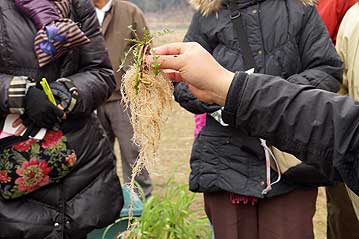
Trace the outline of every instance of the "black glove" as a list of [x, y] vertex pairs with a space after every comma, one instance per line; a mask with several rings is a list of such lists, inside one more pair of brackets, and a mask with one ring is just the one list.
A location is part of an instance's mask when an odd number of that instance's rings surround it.
[[61, 78], [56, 81], [50, 83], [50, 87], [55, 98], [59, 105], [60, 103], [64, 110], [64, 112], [69, 113], [74, 109], [77, 103], [77, 101], [79, 97], [78, 91], [76, 87], [71, 80], [70, 80], [66, 78]]
[[35, 125], [33, 121], [26, 115], [28, 114], [24, 114], [20, 116], [22, 120], [22, 124], [27, 128], [23, 136], [26, 137], [35, 137], [38, 132], [39, 132], [41, 128]]
[[25, 113], [29, 118], [36, 126], [41, 128], [52, 129], [56, 125], [57, 125], [61, 122], [61, 118], [64, 116], [64, 112], [51, 103], [48, 98], [43, 91], [38, 89], [35, 87], [31, 87], [28, 91], [25, 97]]
[[50, 87], [55, 98], [57, 103], [60, 104], [64, 108], [62, 109], [66, 109], [69, 107], [72, 97], [71, 93], [69, 91], [63, 83], [54, 81], [56, 82], [50, 82]]

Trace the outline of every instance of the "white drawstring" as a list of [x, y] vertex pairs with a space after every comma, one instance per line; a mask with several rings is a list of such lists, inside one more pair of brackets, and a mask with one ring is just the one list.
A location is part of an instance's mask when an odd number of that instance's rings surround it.
[[[278, 183], [281, 179], [281, 173], [279, 165], [277, 160], [275, 156], [271, 150], [267, 145], [265, 140], [261, 139], [260, 138], [261, 145], [264, 149], [266, 161], [266, 180], [267, 186], [262, 192], [262, 194], [266, 194], [270, 191], [272, 190], [272, 186]], [[277, 180], [275, 182], [271, 183], [271, 157], [272, 157], [276, 165], [278, 176]]]

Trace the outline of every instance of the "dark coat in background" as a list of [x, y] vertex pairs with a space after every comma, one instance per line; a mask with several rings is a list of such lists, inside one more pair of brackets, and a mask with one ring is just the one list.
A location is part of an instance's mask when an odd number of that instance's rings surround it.
[[9, 239], [46, 239], [81, 238], [96, 227], [103, 227], [113, 222], [123, 205], [123, 198], [120, 183], [115, 170], [115, 159], [108, 140], [92, 112], [110, 96], [115, 87], [115, 81], [95, 12], [91, 0], [72, 0], [71, 13], [71, 18], [80, 25], [82, 30], [92, 42], [88, 44], [73, 50], [55, 62], [41, 69], [37, 68], [37, 61], [33, 49], [33, 40], [37, 30], [31, 20], [21, 15], [16, 8], [13, 0], [1, 0], [0, 5], [0, 114], [5, 116], [8, 112], [7, 99], [9, 84], [13, 76], [29, 76], [37, 80], [45, 76], [50, 83], [61, 77], [70, 78], [79, 89], [80, 99], [76, 107], [64, 124], [62, 129], [67, 137], [70, 145], [74, 148], [78, 158], [77, 164], [71, 173], [58, 184], [52, 184], [20, 198], [15, 200], [7, 201], [0, 198], [0, 238]]
[[[247, 32], [249, 42], [256, 65], [256, 72], [281, 77], [292, 83], [303, 85], [310, 85], [316, 88], [334, 92], [340, 88], [342, 76], [342, 64], [338, 56], [319, 15], [314, 6], [306, 5], [299, 0], [262, 0], [258, 1], [244, 0], [236, 0]], [[197, 192], [225, 191], [263, 198], [262, 192], [266, 185], [266, 175], [264, 151], [260, 144], [259, 139], [248, 135], [245, 128], [239, 128], [223, 127], [211, 117], [207, 115], [207, 124], [195, 141], [193, 147], [191, 161], [190, 190]], [[245, 70], [242, 55], [239, 43], [234, 34], [231, 18], [231, 12], [226, 1], [206, 1], [214, 3], [210, 5], [205, 5], [198, 0], [191, 1], [201, 10], [205, 11], [208, 15], [197, 12], [194, 16], [184, 41], [194, 41], [199, 43], [214, 56], [217, 61], [228, 70], [235, 71]], [[175, 87], [175, 98], [184, 108], [195, 114], [212, 112], [218, 110], [219, 106], [203, 104], [191, 95], [185, 84], [181, 83]], [[281, 182], [273, 186], [273, 190], [268, 193], [269, 197], [283, 194], [301, 186], [287, 180], [282, 180]], [[274, 117], [281, 117], [273, 112], [267, 112]], [[272, 172], [272, 182], [277, 177], [276, 173]]]

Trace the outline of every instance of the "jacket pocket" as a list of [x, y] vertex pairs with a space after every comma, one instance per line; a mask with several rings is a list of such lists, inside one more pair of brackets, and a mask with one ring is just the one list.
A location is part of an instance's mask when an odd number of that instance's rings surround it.
[[249, 163], [251, 159], [248, 154], [231, 135], [222, 134], [214, 135], [209, 132], [202, 132], [199, 137], [204, 143], [201, 154], [202, 169], [200, 181], [201, 184], [209, 188], [213, 187], [218, 190], [239, 193], [243, 193], [243, 192], [247, 186], [249, 167]]

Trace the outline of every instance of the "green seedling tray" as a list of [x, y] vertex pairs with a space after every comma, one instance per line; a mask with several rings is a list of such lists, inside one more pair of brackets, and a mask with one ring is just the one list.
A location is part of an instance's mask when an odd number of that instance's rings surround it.
[[[121, 221], [117, 220], [116, 219], [117, 222], [109, 227], [97, 229], [88, 234], [88, 239], [113, 239], [117, 238], [120, 233], [125, 231], [127, 228], [128, 222], [125, 218], [128, 218], [130, 199], [130, 192], [128, 188], [129, 187], [123, 186], [125, 187], [122, 187], [124, 199], [124, 205], [123, 209], [122, 209], [118, 219], [124, 218], [125, 219]], [[143, 204], [139, 197], [136, 195], [134, 202], [133, 211], [133, 216], [136, 217], [140, 217], [142, 213], [143, 208]]]

